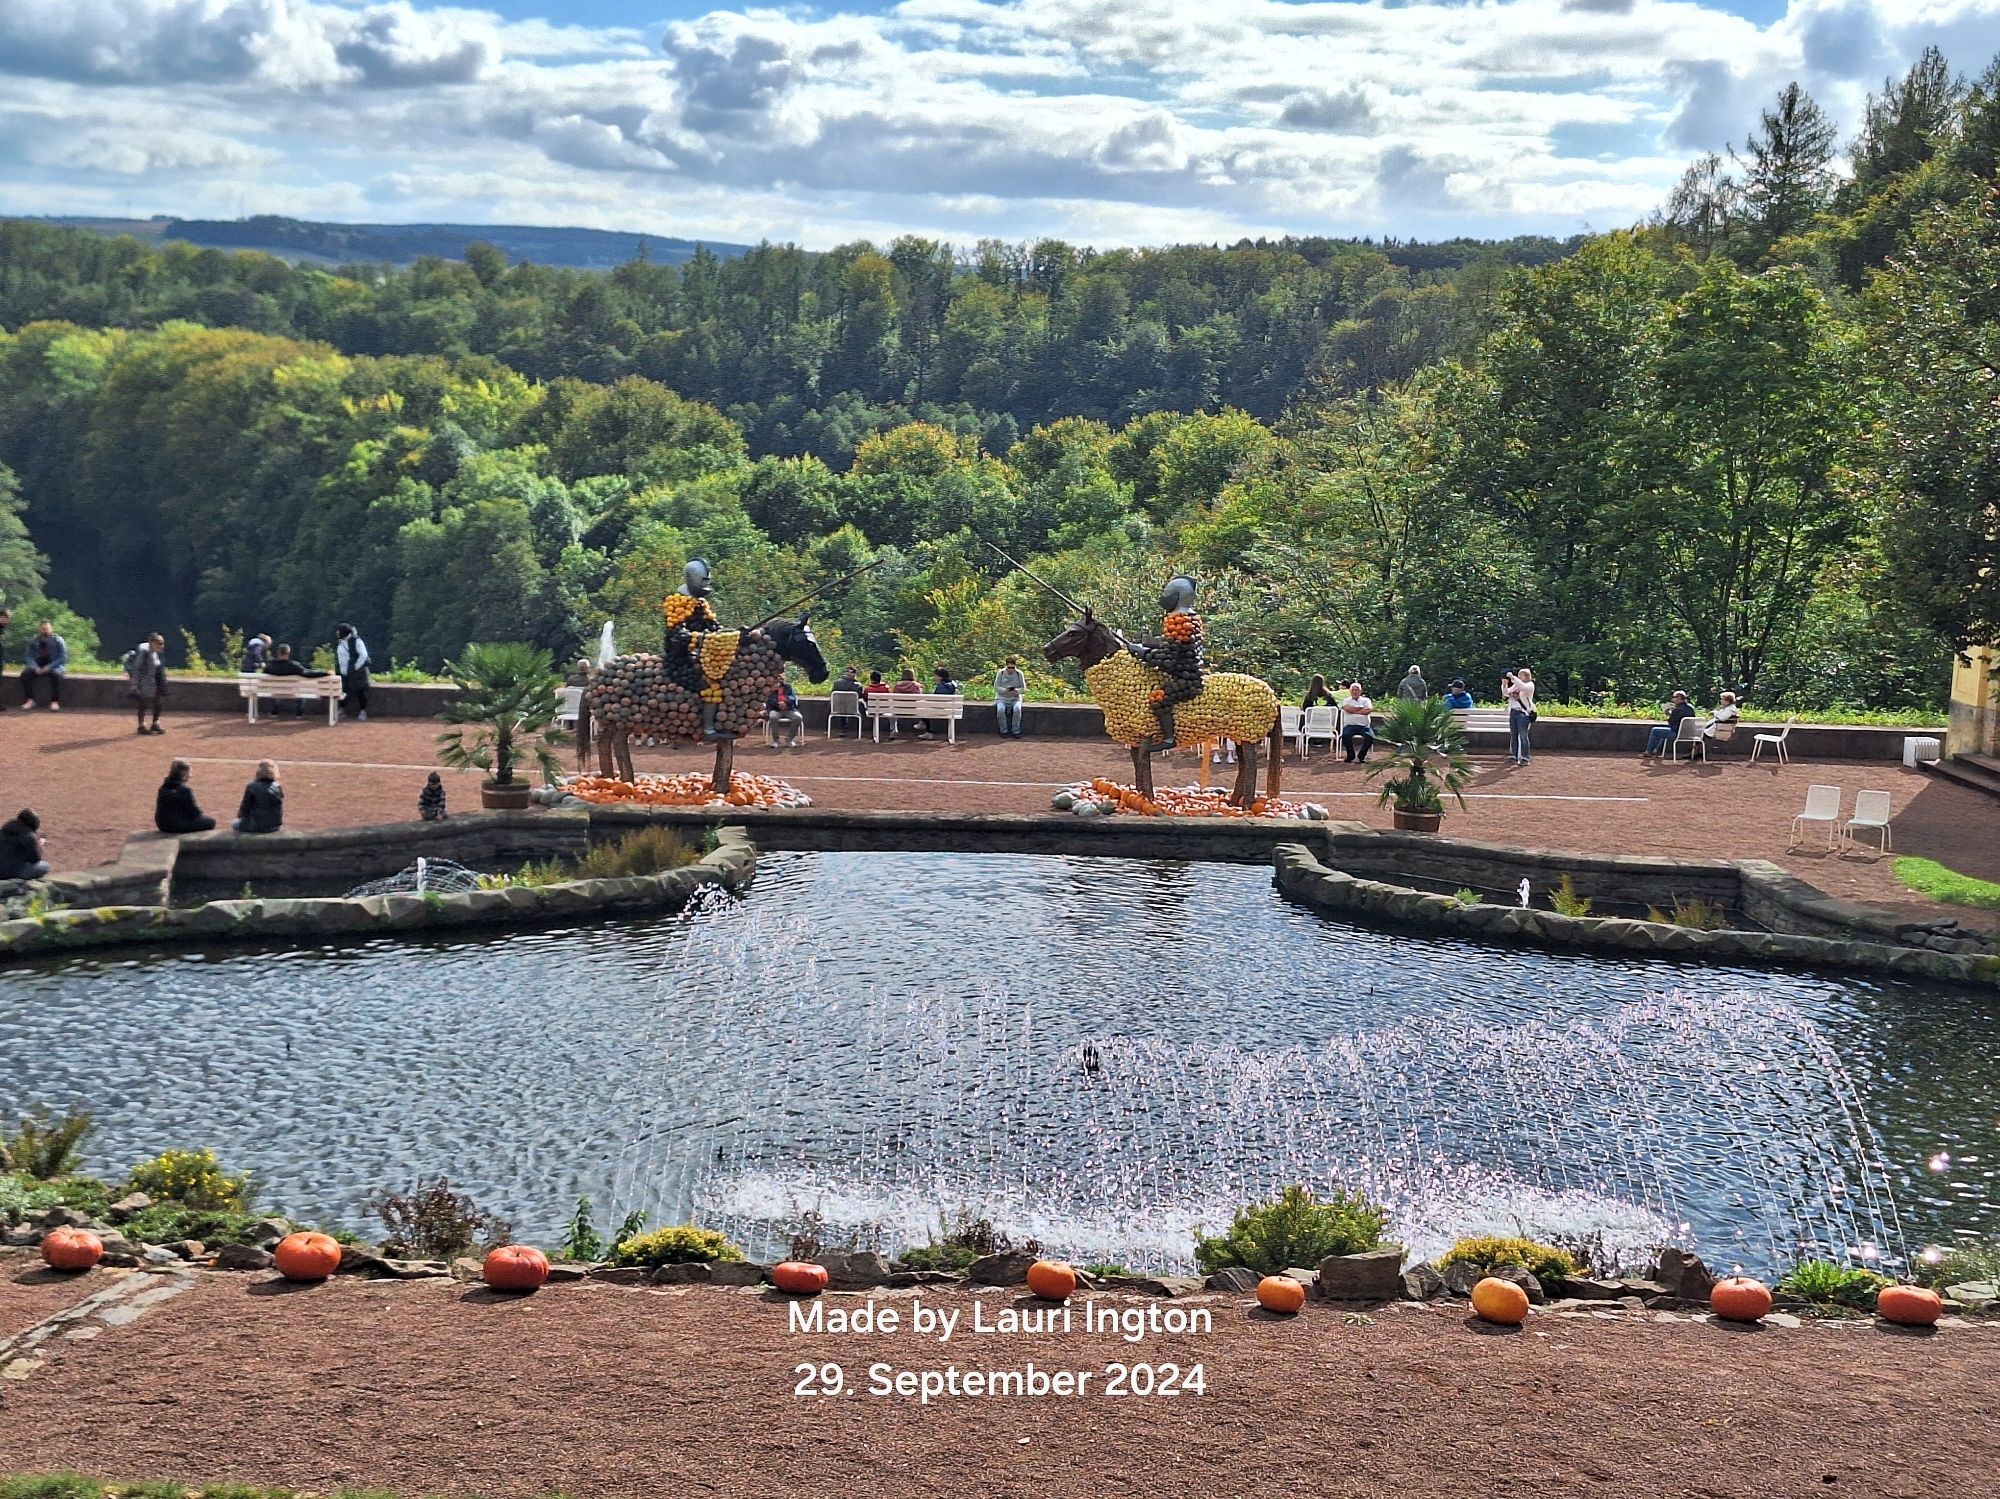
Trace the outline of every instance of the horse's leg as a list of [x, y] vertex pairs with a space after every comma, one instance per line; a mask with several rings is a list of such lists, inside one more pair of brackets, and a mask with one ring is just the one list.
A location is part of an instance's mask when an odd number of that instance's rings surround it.
[[1143, 742], [1132, 747], [1131, 751], [1134, 765], [1134, 787], [1142, 795], [1150, 799], [1154, 794], [1152, 763], [1146, 746]]
[[619, 731], [615, 725], [607, 723], [597, 738], [597, 756], [600, 774], [607, 779], [616, 778], [615, 751], [614, 741]]
[[575, 769], [580, 774], [585, 772], [590, 757], [592, 726], [589, 700], [587, 695], [579, 702], [576, 739]]
[[732, 778], [734, 741], [721, 740], [716, 742], [716, 754], [711, 783], [712, 796], [725, 797], [729, 794]]
[[1229, 799], [1232, 804], [1247, 810], [1255, 800], [1257, 760], [1258, 750], [1256, 741], [1246, 741], [1239, 744], [1239, 768], [1233, 791]]
[[1274, 723], [1269, 733], [1268, 744], [1269, 765], [1266, 787], [1266, 797], [1276, 798], [1281, 794], [1283, 753], [1282, 714]]
[[631, 752], [631, 735], [628, 729], [618, 733], [617, 752], [621, 779], [628, 783], [636, 782], [636, 775]]

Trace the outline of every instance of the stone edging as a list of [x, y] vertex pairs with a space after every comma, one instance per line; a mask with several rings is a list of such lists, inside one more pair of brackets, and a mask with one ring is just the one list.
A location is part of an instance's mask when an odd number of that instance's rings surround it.
[[495, 924], [518, 925], [620, 914], [677, 912], [706, 885], [733, 891], [746, 887], [754, 878], [757, 850], [741, 829], [718, 829], [718, 847], [694, 864], [657, 875], [587, 880], [456, 894], [404, 894], [347, 898], [221, 900], [190, 908], [159, 905], [108, 905], [90, 909], [57, 909], [37, 918], [0, 922], [0, 961], [127, 943], [250, 941], [433, 930]]
[[1991, 988], [2000, 988], [2000, 955], [1934, 951], [1877, 941], [1776, 932], [1702, 931], [1661, 923], [1620, 918], [1568, 917], [1549, 910], [1489, 904], [1462, 905], [1456, 899], [1331, 869], [1304, 843], [1288, 843], [1274, 850], [1274, 884], [1285, 897], [1322, 911], [1352, 914], [1477, 937], [1525, 940], [1559, 946], [1648, 952], [1703, 961], [1746, 961], [1881, 972]]

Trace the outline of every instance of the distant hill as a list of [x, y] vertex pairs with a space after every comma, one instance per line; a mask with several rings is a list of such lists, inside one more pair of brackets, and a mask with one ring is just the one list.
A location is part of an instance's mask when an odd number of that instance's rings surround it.
[[642, 242], [651, 258], [662, 263], [685, 263], [702, 244], [714, 254], [732, 258], [747, 251], [747, 246], [637, 233], [577, 228], [454, 224], [339, 224], [260, 215], [238, 221], [53, 217], [48, 222], [100, 233], [133, 235], [150, 240], [173, 240], [225, 250], [258, 250], [292, 260], [327, 264], [382, 263], [405, 265], [427, 256], [456, 259], [476, 240], [494, 244], [512, 260], [579, 269], [608, 269], [631, 260]]

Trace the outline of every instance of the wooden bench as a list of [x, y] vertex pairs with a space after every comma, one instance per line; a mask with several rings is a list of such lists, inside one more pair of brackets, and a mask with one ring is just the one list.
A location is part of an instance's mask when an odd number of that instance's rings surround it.
[[338, 724], [342, 694], [340, 678], [334, 673], [316, 677], [283, 675], [273, 676], [262, 673], [244, 673], [238, 675], [238, 691], [247, 702], [248, 722], [259, 722], [259, 700], [266, 698], [281, 701], [307, 701], [326, 700], [329, 726]]
[[873, 737], [879, 745], [883, 720], [922, 720], [943, 719], [947, 721], [948, 741], [955, 745], [957, 723], [963, 716], [965, 700], [962, 696], [925, 693], [890, 692], [866, 696], [865, 705], [873, 726]]

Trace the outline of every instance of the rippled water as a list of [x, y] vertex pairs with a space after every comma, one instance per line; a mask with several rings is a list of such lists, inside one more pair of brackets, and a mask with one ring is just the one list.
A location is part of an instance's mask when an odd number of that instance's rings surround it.
[[1257, 867], [970, 855], [767, 854], [751, 894], [672, 919], [461, 940], [63, 961], [0, 976], [0, 1106], [91, 1107], [100, 1118], [91, 1164], [112, 1171], [168, 1144], [207, 1144], [263, 1177], [271, 1203], [362, 1226], [370, 1191], [442, 1172], [535, 1237], [552, 1237], [579, 1192], [594, 1198], [600, 1223], [642, 1206], [658, 1220], [718, 1221], [766, 1249], [806, 1210], [893, 1248], [923, 1239], [940, 1212], [974, 1211], [1071, 1255], [1157, 1265], [1186, 1259], [1191, 1225], [1224, 1223], [1232, 1205], [1292, 1180], [1362, 1185], [1388, 1202], [1399, 1233], [1422, 1248], [1480, 1228], [1602, 1229], [1614, 1242], [1692, 1239], [1719, 1261], [1766, 1267], [1810, 1248], [1895, 1255], [1937, 1240], [2000, 1232], [2000, 1007], [1963, 992], [1860, 979], [1536, 952], [1347, 927], [1282, 903]]

